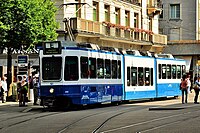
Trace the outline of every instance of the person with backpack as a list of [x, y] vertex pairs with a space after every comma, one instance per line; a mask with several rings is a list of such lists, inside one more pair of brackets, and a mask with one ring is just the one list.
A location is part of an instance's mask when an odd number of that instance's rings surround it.
[[200, 77], [198, 77], [194, 84], [194, 87], [193, 88], [195, 92], [194, 103], [195, 104], [199, 104], [199, 102], [197, 102], [199, 94], [200, 88]]
[[182, 98], [182, 104], [184, 104], [184, 100], [186, 104], [187, 103], [188, 95], [187, 82], [186, 75], [183, 75], [181, 82], [180, 86], [181, 84]]

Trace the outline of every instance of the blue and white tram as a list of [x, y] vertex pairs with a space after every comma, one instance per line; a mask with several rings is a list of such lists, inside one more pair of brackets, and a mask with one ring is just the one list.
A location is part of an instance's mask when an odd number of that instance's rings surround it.
[[186, 64], [185, 60], [180, 59], [176, 59], [172, 57], [171, 56], [166, 54], [164, 58], [163, 55], [159, 55], [156, 59], [156, 65], [157, 69], [156, 73], [157, 77], [156, 82], [157, 93], [157, 97], [168, 97], [177, 96], [181, 95], [180, 86], [180, 82], [183, 74], [184, 75], [186, 71]]
[[156, 67], [155, 62], [155, 58], [150, 56], [143, 56], [137, 51], [130, 50], [124, 52], [124, 66], [125, 70], [124, 77], [125, 78], [124, 85], [124, 100], [133, 100], [137, 99], [154, 98], [156, 97], [156, 84], [155, 69]]
[[40, 50], [40, 73], [41, 77], [40, 94], [42, 105], [53, 106], [69, 106], [72, 104], [81, 105], [86, 104], [90, 104], [110, 102], [118, 102], [122, 101], [122, 94], [123, 96], [122, 87], [122, 72], [121, 70], [123, 59], [121, 54], [114, 52], [109, 52], [91, 49], [81, 48], [76, 46], [62, 45], [60, 50], [58, 47], [59, 42], [46, 42], [44, 50]]
[[42, 50], [40, 50], [40, 93], [41, 105], [52, 106], [69, 106], [73, 104], [78, 105], [104, 103], [113, 103], [130, 100], [165, 97], [172, 97], [181, 95], [179, 88], [182, 75], [185, 73], [185, 61], [183, 60], [171, 58], [163, 55], [152, 56], [150, 53], [146, 56], [141, 55], [139, 51], [129, 50], [110, 52], [112, 51], [99, 50], [97, 46], [90, 44], [91, 49], [85, 48], [86, 44], [77, 46], [76, 42], [65, 42], [56, 41], [52, 42], [46, 42]]

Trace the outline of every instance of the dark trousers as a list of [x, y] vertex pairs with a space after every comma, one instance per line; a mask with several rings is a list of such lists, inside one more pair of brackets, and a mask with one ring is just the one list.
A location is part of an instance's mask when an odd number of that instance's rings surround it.
[[199, 93], [199, 89], [194, 89], [195, 92], [194, 103], [197, 103]]
[[[182, 103], [184, 103], [184, 99], [185, 99], [185, 103], [187, 103], [188, 90], [187, 89], [182, 89]], [[185, 97], [185, 98], [184, 97]]]

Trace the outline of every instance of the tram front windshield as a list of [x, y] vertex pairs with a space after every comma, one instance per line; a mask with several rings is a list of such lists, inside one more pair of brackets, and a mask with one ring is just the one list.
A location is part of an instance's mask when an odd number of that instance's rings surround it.
[[42, 79], [45, 80], [60, 80], [61, 78], [61, 72], [62, 62], [62, 58], [60, 57], [43, 57], [42, 60]]

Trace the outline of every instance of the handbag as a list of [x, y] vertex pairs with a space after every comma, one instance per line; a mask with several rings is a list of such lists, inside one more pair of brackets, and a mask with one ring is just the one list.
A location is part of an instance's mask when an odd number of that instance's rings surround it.
[[196, 83], [193, 85], [193, 89], [198, 90], [199, 88], [197, 84]]

